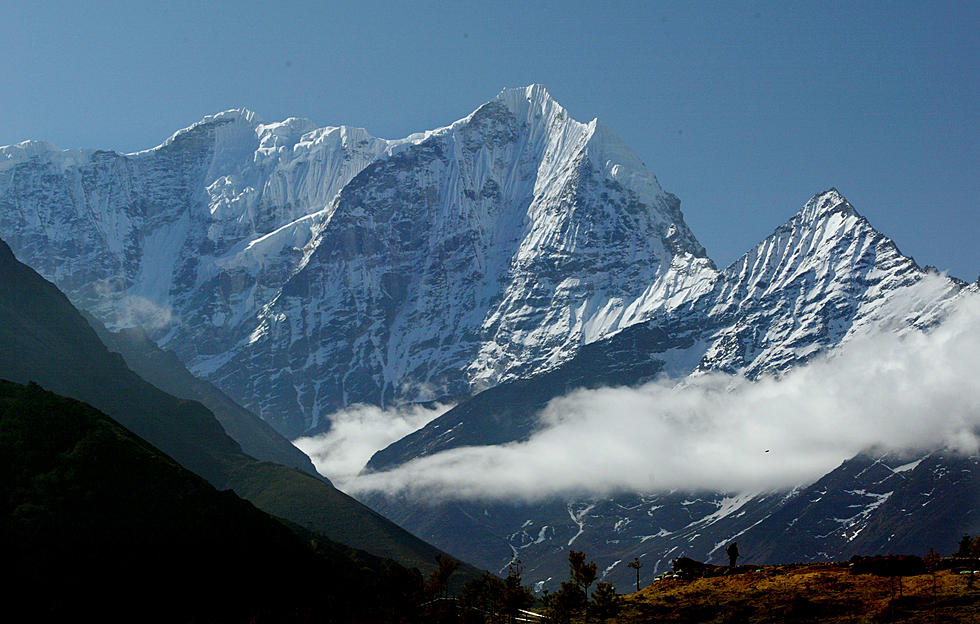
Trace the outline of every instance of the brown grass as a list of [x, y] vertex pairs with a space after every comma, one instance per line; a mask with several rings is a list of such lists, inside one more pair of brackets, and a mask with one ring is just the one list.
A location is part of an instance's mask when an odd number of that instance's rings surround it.
[[854, 623], [980, 623], [980, 574], [971, 585], [970, 577], [947, 570], [916, 576], [897, 578], [850, 574], [845, 564], [796, 564], [779, 566], [764, 566], [745, 573], [692, 580], [668, 579], [657, 581], [638, 592], [625, 597], [623, 610], [616, 622], [751, 623], [775, 622]]

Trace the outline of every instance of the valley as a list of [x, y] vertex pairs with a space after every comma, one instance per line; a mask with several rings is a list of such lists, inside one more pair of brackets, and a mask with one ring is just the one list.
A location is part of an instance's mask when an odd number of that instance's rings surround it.
[[[101, 410], [219, 489], [230, 489], [262, 510], [343, 544], [430, 573], [447, 554], [466, 562], [458, 582], [523, 561], [526, 580], [538, 593], [558, 588], [571, 548], [592, 552], [602, 581], [629, 588], [634, 557], [652, 579], [681, 555], [718, 563], [723, 545], [738, 537], [759, 564], [840, 560], [856, 554], [950, 550], [962, 533], [980, 533], [975, 366], [978, 286], [917, 263], [833, 188], [816, 193], [768, 236], [726, 268], [718, 269], [683, 218], [680, 199], [667, 191], [620, 137], [598, 120], [576, 121], [541, 84], [507, 90], [451, 124], [389, 141], [350, 126], [320, 126], [296, 117], [268, 124], [247, 108], [211, 114], [153, 148], [128, 154], [28, 141], [0, 148], [0, 266], [3, 285], [0, 379], [33, 383]], [[365, 405], [382, 414], [438, 405], [452, 408], [376, 453], [342, 493], [289, 440], [329, 435], [336, 414]]]

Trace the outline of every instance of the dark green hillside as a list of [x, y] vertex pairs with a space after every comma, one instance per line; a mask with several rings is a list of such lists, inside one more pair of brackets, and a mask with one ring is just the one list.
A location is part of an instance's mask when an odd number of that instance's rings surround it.
[[212, 412], [229, 436], [241, 445], [243, 451], [252, 457], [298, 468], [319, 477], [310, 459], [263, 420], [235, 402], [212, 384], [192, 375], [174, 353], [160, 349], [140, 328], [127, 329], [117, 332], [109, 331], [95, 318], [82, 311], [83, 315], [109, 350], [121, 354], [127, 366], [141, 377], [163, 391], [180, 398], [199, 401]]
[[[35, 385], [25, 386], [0, 381], [0, 549], [8, 577], [0, 612], [23, 621], [53, 620], [210, 621], [351, 621], [392, 618], [394, 609], [411, 616], [411, 604], [398, 604], [398, 593], [414, 594], [421, 586], [421, 576], [362, 554], [357, 562], [343, 549], [321, 538], [303, 539], [231, 492], [220, 492], [96, 410], [84, 404], [49, 393]], [[384, 591], [379, 578], [390, 586]]]
[[[429, 572], [435, 569], [435, 558], [441, 551], [415, 537], [324, 481], [297, 469], [258, 461], [243, 453], [239, 445], [230, 438], [209, 410], [199, 403], [176, 398], [151, 385], [127, 368], [121, 355], [110, 353], [84, 318], [55, 286], [15, 259], [8, 246], [0, 240], [0, 378], [22, 383], [33, 381], [58, 394], [84, 401], [105, 413], [219, 489], [231, 488], [269, 514], [288, 519], [343, 544]], [[471, 568], [463, 568], [461, 576], [479, 574]]]
[[240, 446], [229, 438], [214, 417], [200, 404], [176, 399], [145, 382], [127, 368], [119, 355], [109, 353], [85, 320], [54, 285], [44, 280], [30, 268], [16, 261], [6, 244], [0, 242], [0, 350], [0, 378], [22, 383], [34, 381], [55, 393], [85, 401], [111, 416], [138, 435], [150, 441], [184, 466], [219, 487], [223, 486], [227, 467], [241, 456]]

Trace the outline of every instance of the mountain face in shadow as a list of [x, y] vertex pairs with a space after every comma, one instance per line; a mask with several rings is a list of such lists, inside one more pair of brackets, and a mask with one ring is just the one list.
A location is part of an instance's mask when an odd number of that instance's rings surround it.
[[321, 478], [308, 457], [267, 423], [238, 404], [215, 386], [192, 375], [174, 353], [161, 349], [139, 328], [130, 328], [111, 332], [95, 318], [85, 312], [80, 311], [109, 350], [122, 355], [127, 366], [145, 380], [162, 390], [176, 397], [200, 402], [211, 411], [229, 436], [241, 445], [243, 452], [254, 458], [300, 469]]

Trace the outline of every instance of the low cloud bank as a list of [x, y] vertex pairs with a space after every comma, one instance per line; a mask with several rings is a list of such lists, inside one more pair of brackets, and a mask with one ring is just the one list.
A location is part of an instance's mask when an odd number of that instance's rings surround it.
[[405, 408], [387, 410], [367, 405], [353, 405], [347, 409], [328, 416], [332, 424], [328, 432], [317, 436], [301, 438], [293, 441], [294, 445], [310, 456], [317, 470], [342, 490], [361, 470], [373, 454], [421, 427], [448, 410], [452, 406], [437, 405], [431, 409], [416, 405]]
[[159, 304], [147, 297], [125, 292], [125, 288], [119, 279], [98, 281], [94, 286], [95, 292], [101, 299], [112, 302], [113, 312], [115, 318], [112, 326], [116, 328], [140, 327], [148, 331], [158, 330], [169, 326], [174, 320], [174, 312], [169, 306]]
[[860, 451], [872, 447], [900, 449], [944, 447], [977, 454], [980, 419], [980, 295], [963, 294], [946, 320], [928, 332], [884, 333], [854, 339], [841, 348], [779, 378], [756, 381], [715, 373], [687, 380], [650, 383], [640, 387], [579, 390], [551, 402], [539, 416], [543, 428], [527, 442], [488, 447], [459, 448], [415, 460], [391, 471], [362, 476], [346, 484], [351, 492], [383, 491], [428, 498], [499, 499], [533, 500], [552, 496], [693, 489], [744, 491], [784, 488], [810, 483]]
[[119, 300], [116, 306], [117, 323], [123, 327], [140, 327], [146, 330], [158, 330], [169, 326], [173, 321], [174, 317], [172, 309], [167, 306], [160, 305], [145, 297], [133, 295], [126, 295]]

